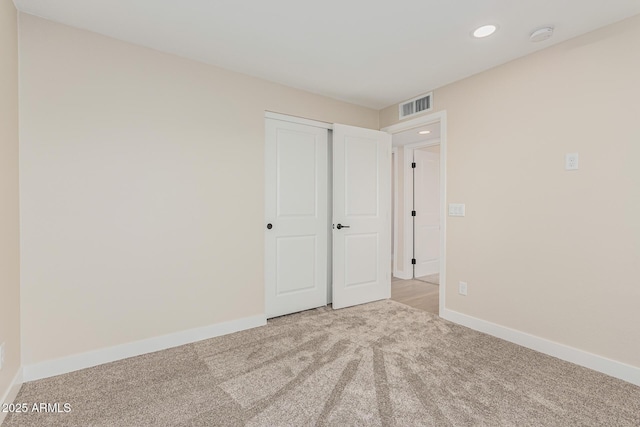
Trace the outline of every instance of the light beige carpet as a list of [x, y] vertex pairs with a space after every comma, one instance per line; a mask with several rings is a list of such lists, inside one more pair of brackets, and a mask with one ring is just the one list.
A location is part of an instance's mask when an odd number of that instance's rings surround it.
[[347, 426], [465, 426], [473, 425], [507, 426], [640, 426], [640, 388], [587, 369], [570, 364], [448, 322], [428, 313], [391, 301], [382, 301], [342, 310], [318, 309], [272, 320], [267, 326], [26, 384], [17, 396], [17, 402], [54, 402], [71, 403], [71, 413], [10, 414], [2, 426], [303, 426], [324, 425]]

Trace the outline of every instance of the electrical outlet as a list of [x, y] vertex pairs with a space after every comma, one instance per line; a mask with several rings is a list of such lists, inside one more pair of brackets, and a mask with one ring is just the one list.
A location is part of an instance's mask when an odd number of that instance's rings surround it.
[[1, 345], [0, 343], [0, 370], [1, 370], [4, 364], [5, 360], [5, 345], [4, 341]]
[[565, 156], [565, 170], [578, 170], [578, 163], [579, 157], [578, 153], [567, 153]]
[[466, 296], [467, 294], [467, 283], [465, 282], [459, 282], [459, 294], [462, 295]]

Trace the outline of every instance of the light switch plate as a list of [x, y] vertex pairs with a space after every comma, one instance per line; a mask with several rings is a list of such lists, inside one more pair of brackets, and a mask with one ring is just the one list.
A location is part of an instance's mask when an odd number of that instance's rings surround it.
[[567, 153], [565, 156], [565, 170], [578, 170], [578, 163], [579, 157], [578, 153]]
[[467, 295], [467, 283], [465, 282], [459, 282], [459, 294], [465, 296]]
[[457, 204], [451, 203], [450, 205], [449, 203], [448, 214], [450, 216], [455, 216], [464, 217], [465, 215], [465, 204]]

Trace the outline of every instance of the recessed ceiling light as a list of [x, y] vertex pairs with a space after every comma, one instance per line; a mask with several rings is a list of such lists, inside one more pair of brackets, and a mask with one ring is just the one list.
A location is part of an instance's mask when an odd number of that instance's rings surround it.
[[418, 134], [425, 135], [425, 134], [429, 134], [432, 132], [428, 130], [421, 130], [423, 131], [419, 131]]
[[477, 38], [483, 38], [489, 36], [494, 33], [497, 29], [497, 25], [485, 25], [478, 28], [473, 32], [473, 36]]

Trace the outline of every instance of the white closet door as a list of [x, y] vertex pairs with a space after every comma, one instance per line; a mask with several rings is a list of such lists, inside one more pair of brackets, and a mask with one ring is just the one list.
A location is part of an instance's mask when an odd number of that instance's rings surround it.
[[439, 178], [440, 174], [439, 161], [440, 154], [416, 149], [414, 153], [414, 160], [417, 166], [414, 170], [415, 178], [414, 195], [416, 215], [414, 232], [415, 254], [416, 262], [414, 276], [419, 277], [439, 273], [440, 227], [440, 191]]
[[269, 318], [326, 305], [327, 299], [327, 246], [329, 225], [327, 208], [328, 192], [328, 130], [322, 128], [271, 119], [266, 119], [265, 176], [266, 193], [265, 214], [265, 255], [266, 313]]
[[391, 135], [383, 132], [343, 125], [334, 124], [333, 133], [333, 301], [333, 308], [342, 308], [390, 297], [391, 284], [389, 256], [391, 252], [391, 221], [390, 217], [391, 205]]

